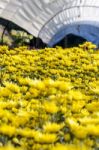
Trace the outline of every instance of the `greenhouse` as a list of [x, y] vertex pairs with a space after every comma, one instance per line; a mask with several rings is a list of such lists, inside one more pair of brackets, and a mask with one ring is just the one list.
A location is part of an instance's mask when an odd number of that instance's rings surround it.
[[99, 7], [99, 0], [0, 0], [0, 150], [99, 150]]
[[99, 35], [99, 1], [95, 0], [4, 0], [0, 0], [0, 17], [7, 20], [11, 21], [16, 24], [20, 27], [24, 29], [31, 34], [36, 37], [38, 37], [43, 40], [43, 42], [48, 44], [49, 46], [53, 46], [67, 35], [71, 34], [79, 36], [98, 45], [99, 43], [99, 39], [98, 41]]

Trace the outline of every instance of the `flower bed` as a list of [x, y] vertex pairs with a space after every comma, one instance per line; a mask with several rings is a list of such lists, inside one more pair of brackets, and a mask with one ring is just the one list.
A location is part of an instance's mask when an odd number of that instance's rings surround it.
[[5, 46], [0, 47], [0, 150], [82, 150], [99, 149], [99, 51], [93, 49], [97, 48], [92, 44], [88, 42], [78, 47], [63, 49], [61, 47], [51, 48], [47, 48], [40, 50], [30, 50], [26, 47], [22, 47], [13, 49], [12, 50]]

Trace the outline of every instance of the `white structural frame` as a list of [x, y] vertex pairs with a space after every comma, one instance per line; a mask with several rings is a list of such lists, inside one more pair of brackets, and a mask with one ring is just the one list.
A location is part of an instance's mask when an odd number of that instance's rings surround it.
[[0, 17], [7, 20], [11, 21], [27, 31], [28, 32], [36, 37], [40, 38], [46, 43], [50, 46], [52, 46], [62, 39], [64, 37], [69, 34], [74, 34], [82, 37], [96, 44], [99, 44], [99, 0], [0, 0]]

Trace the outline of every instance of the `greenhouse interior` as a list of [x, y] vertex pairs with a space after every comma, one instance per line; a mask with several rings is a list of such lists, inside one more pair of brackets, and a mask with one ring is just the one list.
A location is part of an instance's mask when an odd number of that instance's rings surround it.
[[99, 150], [99, 0], [0, 0], [0, 150]]

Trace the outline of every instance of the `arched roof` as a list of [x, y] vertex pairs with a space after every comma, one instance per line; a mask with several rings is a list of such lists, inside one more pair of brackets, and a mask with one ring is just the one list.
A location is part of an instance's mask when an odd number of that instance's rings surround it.
[[26, 30], [33, 35], [42, 39], [43, 41], [51, 46], [58, 42], [60, 40], [65, 36], [68, 34], [72, 33], [76, 35], [79, 35], [85, 38], [90, 41], [94, 42], [95, 44], [99, 44], [98, 37], [99, 39], [99, 1], [97, 0], [0, 0], [0, 17], [7, 20], [11, 21]]

